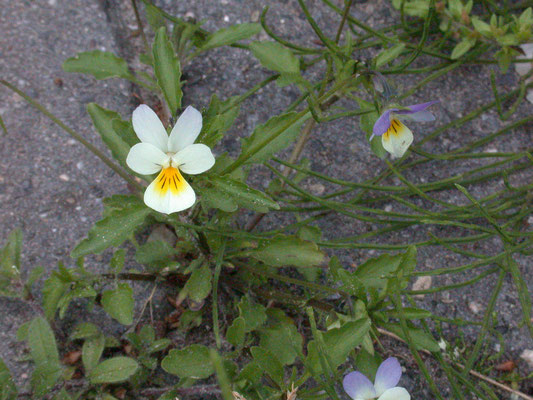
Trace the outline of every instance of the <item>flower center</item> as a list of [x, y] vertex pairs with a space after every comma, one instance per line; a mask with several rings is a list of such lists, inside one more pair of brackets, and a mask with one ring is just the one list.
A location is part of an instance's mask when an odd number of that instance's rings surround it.
[[390, 122], [390, 126], [384, 134], [385, 138], [385, 140], [389, 140], [389, 137], [391, 134], [395, 136], [399, 136], [402, 128], [402, 126], [401, 122], [396, 119], [392, 119]]
[[167, 167], [162, 169], [160, 173], [156, 179], [155, 189], [160, 195], [164, 195], [170, 190], [174, 194], [179, 193], [184, 187], [186, 183], [184, 179], [180, 173], [178, 168], [176, 168], [171, 165]]

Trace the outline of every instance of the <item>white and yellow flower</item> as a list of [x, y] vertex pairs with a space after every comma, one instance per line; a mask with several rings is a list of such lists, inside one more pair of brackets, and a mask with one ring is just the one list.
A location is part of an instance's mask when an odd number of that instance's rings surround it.
[[402, 120], [407, 119], [419, 122], [426, 122], [435, 120], [434, 115], [425, 109], [439, 101], [432, 101], [430, 102], [422, 103], [409, 106], [402, 108], [391, 108], [385, 111], [378, 119], [374, 125], [371, 140], [373, 136], [381, 136], [384, 149], [390, 153], [393, 157], [402, 157], [413, 141], [413, 135], [410, 129], [402, 123]]
[[135, 109], [132, 116], [133, 129], [141, 142], [131, 148], [126, 160], [128, 167], [139, 174], [148, 175], [159, 173], [157, 177], [147, 188], [144, 195], [144, 201], [147, 206], [159, 212], [168, 214], [184, 210], [195, 204], [196, 196], [194, 191], [184, 178], [181, 173], [193, 175], [199, 174], [208, 170], [214, 165], [215, 159], [209, 147], [203, 144], [194, 144], [202, 128], [202, 117], [200, 112], [190, 105], [181, 115], [169, 135], [155, 112], [149, 106], [142, 104]]

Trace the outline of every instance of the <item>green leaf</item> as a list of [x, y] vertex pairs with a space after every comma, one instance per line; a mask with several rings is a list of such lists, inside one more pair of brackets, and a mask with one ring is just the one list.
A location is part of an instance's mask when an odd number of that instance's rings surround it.
[[318, 247], [315, 243], [303, 240], [296, 236], [291, 236], [279, 235], [269, 240], [261, 241], [257, 249], [250, 250], [250, 256], [263, 262], [268, 265], [276, 267], [288, 266], [303, 267], [316, 267], [322, 264], [325, 259], [325, 255]]
[[31, 381], [31, 385], [33, 390], [33, 395], [38, 398], [44, 398], [45, 395], [51, 392], [52, 389], [61, 376], [63, 371], [60, 365], [57, 363], [44, 362], [46, 363], [38, 364], [36, 365], [32, 375]]
[[227, 341], [236, 347], [242, 346], [245, 336], [246, 324], [244, 318], [240, 317], [235, 318], [231, 326], [229, 326], [226, 332], [226, 337]]
[[475, 39], [469, 38], [464, 38], [455, 46], [452, 52], [451, 57], [453, 59], [457, 59], [464, 55], [469, 50], [475, 45], [476, 41]]
[[370, 259], [358, 267], [352, 275], [356, 277], [362, 282], [365, 288], [375, 288], [380, 289], [385, 288], [389, 280], [394, 277], [394, 274], [400, 265], [402, 258], [401, 254], [392, 256], [388, 254], [384, 254], [378, 257]]
[[122, 208], [113, 210], [104, 218], [96, 223], [89, 232], [88, 237], [80, 242], [71, 253], [71, 257], [76, 258], [91, 254], [96, 254], [101, 252], [107, 248], [113, 246], [118, 246], [128, 239], [142, 223], [151, 210], [142, 204], [127, 204]]
[[70, 283], [63, 280], [57, 274], [53, 273], [44, 283], [43, 291], [43, 305], [44, 313], [45, 317], [49, 320], [53, 320], [60, 300], [68, 290], [70, 286]]
[[269, 41], [264, 42], [252, 42], [249, 46], [251, 51], [264, 67], [281, 74], [281, 79], [277, 80], [281, 87], [297, 81], [301, 79], [300, 70], [300, 60], [293, 54], [291, 50], [277, 42]]
[[109, 52], [105, 52], [98, 50], [91, 51], [79, 53], [75, 56], [66, 60], [63, 64], [63, 69], [67, 72], [83, 73], [92, 75], [97, 79], [105, 79], [115, 77], [130, 79], [134, 78], [129, 70], [127, 62], [123, 59]]
[[104, 108], [95, 103], [89, 103], [87, 106], [87, 111], [93, 122], [94, 127], [100, 135], [103, 141], [110, 150], [114, 158], [124, 167], [126, 167], [126, 159], [130, 149], [130, 146], [122, 138], [119, 132], [114, 129], [113, 122], [115, 120], [121, 120], [120, 115], [115, 112]]
[[200, 302], [206, 298], [210, 294], [212, 287], [211, 281], [212, 279], [212, 273], [210, 269], [208, 264], [204, 264], [201, 268], [195, 269], [186, 283], [182, 291], [180, 294], [180, 298], [187, 296], [192, 300], [196, 302]]
[[477, 32], [486, 37], [491, 37], [492, 35], [492, 30], [489, 24], [481, 20], [477, 17], [473, 17], [471, 20], [472, 23]]
[[31, 357], [37, 366], [42, 364], [59, 365], [59, 355], [54, 335], [47, 321], [41, 317], [37, 317], [32, 320], [28, 326], [27, 339], [30, 350]]
[[289, 365], [294, 363], [296, 358], [302, 354], [302, 337], [293, 324], [285, 322], [277, 325], [271, 328], [262, 329], [260, 333], [260, 344], [261, 348], [267, 349], [280, 361], [282, 365]]
[[378, 68], [394, 60], [399, 57], [405, 48], [405, 44], [398, 44], [391, 47], [380, 52], [375, 59], [376, 67]]
[[[294, 141], [300, 132], [300, 128], [304, 121], [309, 118], [309, 114], [299, 119], [296, 119], [296, 113], [293, 112], [273, 117], [264, 124], [257, 126], [250, 137], [241, 139], [241, 144], [242, 150], [240, 158], [249, 154], [253, 154], [245, 163], [263, 163], [269, 161], [273, 155], [285, 148]], [[274, 139], [273, 134], [279, 134]]]
[[95, 324], [84, 322], [86, 323], [79, 323], [75, 328], [71, 334], [70, 337], [71, 340], [84, 339], [92, 338], [97, 336], [101, 334], [100, 330]]
[[99, 335], [86, 339], [82, 347], [82, 360], [83, 364], [86, 374], [90, 374], [90, 373], [98, 364], [103, 353], [105, 346], [105, 337], [103, 334], [99, 334]]
[[151, 241], [145, 243], [138, 248], [135, 255], [135, 260], [139, 263], [148, 265], [157, 271], [162, 269], [172, 264], [174, 265], [178, 264], [177, 261], [173, 261], [173, 257], [177, 254], [177, 251], [165, 241], [159, 240]]
[[172, 114], [175, 118], [178, 109], [181, 107], [182, 92], [181, 87], [181, 69], [180, 62], [175, 53], [171, 43], [166, 33], [166, 28], [162, 27], [157, 31], [153, 46], [154, 70], [158, 85], [161, 89]]
[[72, 398], [66, 390], [65, 388], [61, 388], [61, 389], [53, 398], [53, 400], [73, 400]]
[[[331, 367], [335, 369], [340, 365], [345, 362], [350, 352], [357, 346], [361, 344], [365, 336], [369, 331], [372, 322], [367, 318], [362, 318], [355, 321], [349, 321], [339, 328], [334, 328], [322, 333], [322, 336], [328, 361], [332, 363]], [[319, 356], [316, 341], [314, 340], [308, 343], [308, 356], [306, 362], [313, 370], [317, 371], [321, 370], [321, 364], [319, 360]]]
[[[373, 131], [373, 127], [379, 116], [373, 104], [362, 99], [356, 98], [361, 110], [373, 110], [372, 112], [360, 115], [360, 127], [366, 134], [367, 141], [371, 136]], [[370, 143], [370, 147], [374, 154], [381, 159], [385, 159], [387, 155], [387, 151], [383, 148], [382, 141], [381, 137], [376, 136], [371, 139]]]
[[[408, 331], [409, 335], [415, 346], [416, 350], [427, 350], [431, 352], [440, 352], [440, 348], [437, 341], [429, 334], [422, 330], [418, 328], [408, 327]], [[400, 325], [391, 323], [386, 323], [388, 324], [383, 324], [384, 328], [392, 332], [400, 337], [404, 340], [407, 340]]]
[[283, 379], [284, 375], [283, 367], [279, 360], [269, 351], [261, 347], [254, 346], [250, 350], [254, 360], [264, 372], [270, 376], [277, 384], [283, 387]]
[[226, 196], [230, 197], [235, 203], [242, 207], [258, 212], [265, 213], [272, 209], [279, 210], [279, 205], [267, 195], [246, 185], [246, 184], [230, 178], [227, 176], [222, 177], [212, 176], [209, 180], [213, 187], [222, 193], [223, 197]]
[[13, 379], [9, 370], [2, 359], [0, 357], [0, 400], [16, 400], [18, 392], [13, 380]]
[[180, 350], [174, 349], [170, 351], [168, 355], [162, 360], [161, 365], [164, 370], [169, 373], [183, 378], [206, 379], [214, 373], [214, 369], [210, 357], [208, 348], [201, 345], [195, 344]]
[[113, 255], [110, 261], [110, 267], [112, 271], [116, 274], [120, 273], [124, 267], [125, 261], [125, 257], [126, 253], [125, 249], [118, 249]]
[[239, 207], [238, 205], [230, 195], [216, 188], [212, 187], [197, 188], [200, 191], [202, 204], [203, 203], [206, 208], [214, 208], [219, 209], [224, 212], [231, 213], [237, 211]]
[[123, 325], [131, 325], [133, 321], [134, 301], [132, 288], [126, 283], [119, 283], [116, 289], [104, 291], [102, 295], [101, 303], [105, 311], [113, 318]]
[[104, 361], [95, 367], [88, 376], [90, 382], [94, 384], [105, 383], [115, 383], [124, 381], [131, 377], [137, 370], [139, 366], [137, 362], [133, 359], [128, 357], [119, 356]]
[[165, 20], [163, 15], [159, 9], [148, 2], [143, 3], [145, 7], [146, 17], [147, 21], [154, 31], [158, 31], [161, 27], [165, 26]]
[[[403, 308], [402, 313], [404, 317], [409, 320], [424, 319], [429, 318], [433, 315], [430, 311], [422, 309], [406, 307], [407, 308]], [[400, 314], [395, 310], [386, 310], [386, 314], [393, 318], [399, 318]]]
[[20, 296], [20, 290], [15, 288], [15, 284], [20, 284], [20, 269], [21, 265], [20, 260], [22, 241], [22, 231], [18, 228], [11, 232], [4, 247], [0, 252], [0, 296], [16, 297]]
[[231, 45], [241, 40], [247, 39], [257, 34], [261, 31], [261, 25], [257, 23], [243, 23], [245, 24], [240, 24], [221, 29], [209, 35], [204, 43], [199, 47], [203, 50], [206, 50], [227, 45]]
[[203, 117], [203, 124], [201, 132], [195, 143], [202, 143], [211, 148], [222, 139], [224, 133], [230, 129], [234, 122], [240, 111], [240, 103], [235, 104], [239, 97], [231, 97], [224, 101], [219, 100], [215, 93], [211, 98], [209, 106]]
[[243, 296], [239, 302], [238, 307], [240, 312], [240, 316], [244, 319], [246, 327], [244, 331], [248, 332], [252, 331], [264, 324], [267, 318], [265, 311], [265, 307], [260, 304], [254, 302], [250, 300], [247, 296]]

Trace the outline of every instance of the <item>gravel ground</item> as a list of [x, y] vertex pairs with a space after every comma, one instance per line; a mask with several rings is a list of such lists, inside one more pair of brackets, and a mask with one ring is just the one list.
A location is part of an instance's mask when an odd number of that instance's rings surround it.
[[[41, 265], [48, 270], [54, 269], [58, 261], [67, 260], [69, 252], [101, 215], [103, 198], [114, 193], [127, 193], [126, 185], [116, 175], [48, 119], [11, 92], [1, 87], [0, 114], [6, 123], [8, 134], [0, 136], [0, 243], [18, 225], [24, 232], [23, 264], [26, 270]], [[53, 112], [68, 125], [98, 147], [103, 148], [85, 111], [86, 104], [94, 101], [128, 117], [136, 104], [130, 84], [114, 80], [98, 81], [81, 75], [63, 73], [62, 61], [78, 52], [94, 49], [113, 51], [127, 58], [132, 54], [130, 35], [136, 27], [129, 1], [109, 0], [0, 0], [0, 68], [3, 78], [14, 83]], [[343, 119], [320, 126], [309, 142], [303, 156], [312, 160], [312, 169], [342, 179], [359, 181], [372, 177], [377, 169], [383, 168], [382, 162], [371, 154], [355, 119]], [[268, 75], [256, 61], [240, 49], [211, 51], [186, 67], [185, 105], [206, 106], [213, 91], [223, 98], [239, 94]], [[491, 66], [461, 68], [427, 86], [410, 99], [412, 103], [436, 99], [442, 101], [435, 109], [439, 125], [468, 112], [492, 97], [488, 82]], [[258, 0], [197, 0], [190, 2], [159, 0], [158, 4], [172, 14], [205, 20], [205, 28], [211, 30], [237, 23], [257, 20], [265, 2]], [[235, 153], [239, 148], [238, 137], [248, 135], [255, 125], [280, 112], [299, 95], [295, 89], [270, 85], [245, 103], [235, 126], [215, 151]], [[487, 279], [473, 286], [446, 294], [427, 295], [418, 301], [420, 305], [449, 318], [481, 319], [494, 283]], [[20, 383], [27, 380], [30, 365], [16, 361], [23, 355], [23, 347], [15, 338], [16, 328], [32, 317], [32, 309], [18, 302], [0, 298], [0, 353]], [[519, 361], [519, 354], [533, 345], [525, 328], [517, 328], [520, 314], [518, 300], [511, 279], [506, 279], [498, 304], [497, 328], [506, 342], [505, 357]], [[313, 45], [314, 36], [295, 0], [271, 0], [268, 21], [280, 36], [307, 45]], [[495, 112], [489, 112], [462, 127], [445, 131], [438, 143], [426, 146], [427, 152], [451, 150], [504, 126]], [[469, 170], [482, 162], [469, 161], [461, 163], [442, 163], [429, 170], [418, 168], [406, 172], [407, 178], [416, 183], [438, 179]], [[419, 250], [419, 269], [432, 269], [469, 262], [440, 248], [426, 247]], [[384, 26], [392, 15], [387, 2], [380, 0], [356, 5], [353, 15], [376, 27]], [[530, 147], [532, 124], [515, 130], [481, 151], [517, 151]], [[320, 223], [325, 238], [355, 235], [369, 228], [365, 225], [339, 216]], [[419, 381], [413, 361], [401, 346], [390, 350], [392, 354], [404, 355], [408, 371], [405, 385], [411, 389], [414, 398], [429, 398], [427, 388]], [[334, 34], [338, 17], [318, 1], [310, 1], [310, 11], [327, 33]], [[427, 231], [408, 230], [381, 237], [387, 244], [427, 239]], [[356, 265], [377, 253], [372, 251], [339, 252], [344, 263]], [[503, 188], [503, 181], [468, 188], [477, 198]], [[532, 259], [517, 258], [529, 288], [533, 292]], [[501, 249], [501, 244], [491, 240], [476, 244], [476, 251], [491, 254]], [[517, 76], [512, 71], [499, 77], [498, 84], [508, 91], [516, 82]], [[252, 181], [258, 187], [264, 186], [271, 174], [263, 169], [256, 169]], [[266, 217], [258, 229], [290, 222], [290, 218]], [[432, 285], [445, 285], [468, 279], [467, 275], [437, 278]], [[439, 198], [459, 204], [467, 203], [457, 192], [439, 193]], [[319, 194], [333, 190], [327, 185], [304, 181], [306, 188]], [[455, 235], [454, 231], [444, 227], [433, 227], [430, 231], [440, 237]], [[516, 184], [531, 181], [531, 173], [522, 173], [512, 178]], [[522, 117], [531, 113], [531, 104], [522, 104], [517, 114]], [[402, 77], [397, 84], [407, 88], [416, 82]], [[414, 126], [415, 135], [423, 134], [431, 125]], [[523, 375], [531, 371], [524, 362], [518, 362]], [[444, 326], [445, 333], [457, 335], [453, 327]], [[532, 384], [524, 383], [523, 391], [533, 391]], [[466, 330], [468, 340], [474, 338], [473, 332]], [[98, 269], [98, 257], [93, 266]]]

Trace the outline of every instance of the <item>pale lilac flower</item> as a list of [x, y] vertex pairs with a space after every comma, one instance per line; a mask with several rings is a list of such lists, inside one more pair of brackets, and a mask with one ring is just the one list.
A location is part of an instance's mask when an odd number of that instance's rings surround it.
[[376, 376], [374, 384], [362, 373], [355, 371], [348, 374], [344, 377], [343, 384], [344, 389], [349, 396], [354, 400], [410, 400], [411, 396], [406, 389], [397, 386], [402, 374], [401, 367], [397, 359], [391, 356], [379, 366]]
[[155, 112], [149, 106], [142, 104], [133, 111], [132, 120], [133, 128], [141, 142], [133, 146], [130, 150], [126, 160], [128, 167], [139, 174], [148, 175], [159, 173], [157, 177], [147, 188], [144, 195], [144, 201], [148, 207], [160, 212], [169, 214], [187, 209], [195, 203], [196, 197], [195, 192], [183, 177], [180, 172], [192, 175], [199, 174], [208, 170], [214, 165], [215, 159], [209, 147], [203, 144], [194, 143], [200, 133], [202, 126], [202, 114], [190, 105], [181, 115], [169, 135]]
[[371, 140], [373, 136], [382, 136], [382, 142], [384, 149], [395, 157], [401, 157], [405, 152], [413, 141], [413, 135], [410, 129], [403, 124], [401, 120], [409, 119], [418, 122], [427, 122], [436, 120], [434, 115], [425, 109], [439, 101], [432, 101], [413, 105], [402, 108], [391, 108], [382, 113], [374, 125]]

